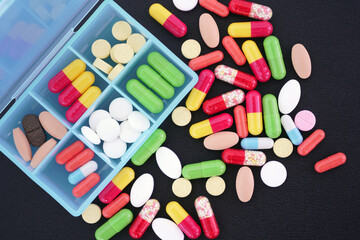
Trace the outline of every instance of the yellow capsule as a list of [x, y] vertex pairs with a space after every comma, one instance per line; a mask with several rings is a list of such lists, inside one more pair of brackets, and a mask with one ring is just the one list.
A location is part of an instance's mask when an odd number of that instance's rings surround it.
[[181, 223], [188, 215], [189, 217], [189, 215], [179, 203], [175, 201], [171, 201], [173, 202], [169, 202], [166, 207], [166, 211], [167, 213], [177, 225]]
[[243, 51], [249, 64], [250, 64], [262, 58], [264, 58], [263, 57], [258, 47], [255, 42], [251, 40], [248, 40], [243, 43], [242, 48]]
[[273, 27], [271, 23], [267, 21], [253, 21], [251, 22], [241, 22], [233, 23], [229, 25], [228, 30], [229, 35], [235, 38], [251, 38], [262, 37], [266, 37], [272, 34], [273, 30]]
[[231, 127], [233, 123], [233, 119], [231, 115], [227, 113], [223, 113], [223, 114], [218, 115], [202, 121], [194, 124], [190, 127], [189, 132], [192, 137], [196, 139], [218, 132]]
[[209, 119], [207, 119], [192, 125], [189, 130], [190, 135], [194, 138], [196, 139], [209, 135], [213, 133]]
[[149, 13], [151, 17], [152, 17], [158, 22], [162, 25], [164, 25], [165, 21], [173, 14], [160, 4], [158, 3], [154, 3], [156, 4], [151, 5], [149, 9]]
[[255, 136], [261, 134], [261, 133], [263, 130], [263, 126], [262, 113], [249, 113], [247, 114], [248, 124], [248, 129], [251, 134]]
[[95, 101], [100, 95], [101, 94], [101, 90], [97, 87], [95, 86], [93, 86], [89, 88], [78, 100], [84, 107], [88, 109]]
[[85, 71], [86, 67], [86, 65], [82, 60], [78, 59], [76, 59], [62, 70], [65, 75], [71, 80], [73, 80], [77, 78], [81, 73]]
[[242, 22], [240, 23], [233, 23], [229, 25], [228, 30], [229, 35], [235, 38], [250, 38], [251, 36], [251, 22]]

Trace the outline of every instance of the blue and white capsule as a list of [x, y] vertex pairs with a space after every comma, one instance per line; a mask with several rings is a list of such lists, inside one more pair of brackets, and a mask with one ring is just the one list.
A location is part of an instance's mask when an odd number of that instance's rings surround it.
[[270, 138], [264, 137], [250, 137], [242, 139], [241, 144], [242, 148], [248, 150], [256, 150], [265, 149], [269, 149], [273, 148], [274, 142], [274, 140]]
[[98, 167], [98, 164], [94, 161], [89, 161], [89, 162], [85, 164], [75, 171], [70, 174], [68, 178], [68, 180], [71, 184], [75, 185], [77, 184], [88, 176], [92, 173], [96, 171]]
[[292, 118], [288, 115], [283, 115], [281, 118], [281, 123], [293, 145], [300, 145], [303, 141], [303, 137], [300, 132], [298, 128], [296, 126]]

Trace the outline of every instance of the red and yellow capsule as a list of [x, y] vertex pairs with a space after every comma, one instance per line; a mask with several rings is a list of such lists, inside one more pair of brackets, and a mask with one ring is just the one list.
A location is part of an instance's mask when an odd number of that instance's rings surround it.
[[100, 180], [100, 175], [96, 173], [91, 173], [90, 175], [83, 180], [77, 185], [73, 188], [72, 192], [73, 194], [76, 198], [80, 198], [90, 191]]
[[333, 155], [332, 155], [320, 161], [315, 164], [315, 169], [318, 173], [322, 173], [329, 170], [337, 167], [344, 164], [346, 162], [346, 158], [347, 159], [345, 154], [341, 152], [338, 153]]
[[85, 71], [78, 77], [69, 85], [65, 88], [65, 90], [59, 94], [58, 100], [61, 106], [67, 107], [74, 103], [95, 81], [95, 77], [94, 74], [88, 71]]
[[184, 23], [173, 14], [160, 4], [159, 3], [155, 3], [150, 6], [149, 11], [150, 16], [156, 20], [159, 23], [166, 29], [176, 37], [184, 37], [187, 32], [187, 27], [185, 23]]
[[238, 38], [251, 38], [266, 37], [272, 34], [273, 30], [273, 27], [271, 23], [267, 21], [254, 21], [250, 22], [238, 22], [230, 24], [228, 28], [228, 33], [231, 37]]
[[245, 95], [243, 91], [239, 89], [235, 89], [235, 90], [225, 93], [221, 95], [208, 100], [203, 103], [203, 109], [205, 113], [211, 115], [222, 111], [240, 104], [244, 101], [245, 97]]
[[195, 207], [203, 230], [205, 235], [208, 239], [214, 239], [219, 236], [220, 231], [212, 208], [208, 199], [209, 198], [203, 197], [205, 196], [201, 196], [195, 199]]
[[201, 233], [201, 229], [200, 227], [195, 221], [184, 209], [178, 202], [175, 201], [169, 202], [166, 207], [166, 211], [167, 213], [171, 218], [185, 234], [185, 235], [191, 239], [195, 239], [199, 237]]
[[239, 87], [243, 89], [250, 90], [254, 90], [257, 85], [257, 81], [255, 77], [251, 75], [237, 70], [224, 65], [220, 65], [215, 68], [215, 75], [218, 79], [228, 83]]
[[247, 120], [246, 111], [244, 106], [239, 105], [234, 108], [234, 115], [237, 132], [238, 136], [241, 138], [246, 138], [248, 135], [248, 129]]
[[305, 156], [311, 152], [325, 137], [325, 133], [323, 130], [319, 129], [315, 131], [298, 146], [297, 151], [301, 156]]
[[222, 156], [222, 160], [227, 164], [243, 165], [252, 166], [262, 166], [265, 164], [266, 160], [266, 156], [263, 152], [259, 151], [252, 151], [240, 149], [227, 149], [223, 151]]
[[241, 66], [245, 64], [246, 63], [246, 59], [238, 44], [236, 42], [231, 36], [225, 36], [222, 41], [222, 43], [225, 48], [235, 62], [236, 64]]
[[135, 174], [133, 170], [129, 167], [124, 167], [112, 180], [102, 191], [99, 195], [99, 200], [104, 203], [108, 203], [112, 202], [115, 197], [120, 194], [123, 189], [135, 178]]
[[262, 109], [261, 96], [259, 92], [255, 90], [251, 90], [253, 91], [249, 91], [246, 95], [246, 109], [247, 113], [248, 129], [251, 134], [255, 136], [261, 134], [262, 130], [263, 132], [263, 128]]
[[97, 87], [96, 86], [92, 86], [67, 110], [66, 114], [66, 118], [69, 122], [74, 123], [82, 116], [85, 112], [95, 101], [100, 95], [101, 94], [101, 90]]
[[196, 139], [224, 130], [231, 127], [233, 123], [233, 119], [231, 115], [227, 113], [223, 113], [221, 114], [202, 121], [194, 124], [190, 127], [189, 132], [192, 137]]
[[221, 3], [216, 0], [199, 0], [199, 4], [204, 8], [222, 17], [227, 17], [229, 14], [229, 10], [227, 6]]
[[76, 59], [68, 65], [61, 71], [54, 76], [48, 83], [48, 87], [50, 91], [54, 93], [58, 93], [61, 91], [80, 75], [80, 74], [84, 72], [86, 68], [86, 64], [81, 60], [80, 59]]
[[242, 47], [243, 51], [252, 70], [257, 80], [261, 82], [265, 82], [269, 80], [271, 76], [271, 73], [269, 68], [258, 47], [255, 42], [251, 40], [248, 40], [243, 43]]
[[199, 74], [199, 79], [197, 83], [191, 91], [187, 99], [185, 104], [187, 108], [191, 111], [197, 111], [200, 107], [207, 94], [211, 87], [215, 79], [215, 76], [213, 72], [209, 70], [205, 69]]
[[120, 195], [103, 208], [102, 213], [102, 215], [106, 218], [110, 218], [113, 216], [123, 208], [130, 200], [130, 196], [126, 193], [121, 193]]
[[141, 238], [148, 228], [158, 212], [160, 208], [160, 206], [159, 202], [155, 199], [151, 199], [147, 201], [137, 217], [133, 222], [129, 229], [129, 234], [132, 238], [137, 239]]
[[271, 19], [273, 13], [271, 8], [266, 6], [250, 2], [243, 0], [231, 0], [229, 4], [229, 8], [230, 12], [244, 16], [260, 20], [266, 20], [266, 21]]

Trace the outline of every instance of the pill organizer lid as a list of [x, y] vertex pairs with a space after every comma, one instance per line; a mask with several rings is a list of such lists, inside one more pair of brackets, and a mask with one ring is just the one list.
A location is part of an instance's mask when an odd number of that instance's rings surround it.
[[5, 0], [0, 1], [0, 84], [1, 88], [0, 95], [0, 112], [14, 99], [18, 97], [35, 78], [61, 47], [72, 35], [75, 27], [86, 15], [95, 4], [97, 0]]

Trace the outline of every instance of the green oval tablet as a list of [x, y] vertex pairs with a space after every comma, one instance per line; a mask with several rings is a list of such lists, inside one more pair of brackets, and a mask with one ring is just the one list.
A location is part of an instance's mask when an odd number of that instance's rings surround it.
[[160, 96], [165, 99], [169, 99], [173, 97], [175, 92], [173, 87], [166, 81], [155, 71], [150, 67], [147, 65], [140, 65], [142, 66], [138, 67], [137, 72], [136, 72], [139, 79], [143, 81], [149, 88], [153, 90]]
[[225, 171], [226, 167], [225, 163], [221, 160], [212, 160], [208, 161], [204, 161], [199, 163], [189, 164], [183, 167], [182, 172], [183, 177], [190, 180], [192, 179], [207, 178], [209, 177], [222, 175]]
[[175, 87], [179, 87], [183, 85], [185, 81], [185, 77], [184, 74], [171, 63], [166, 59], [158, 52], [153, 52], [148, 55], [148, 56], [147, 60], [151, 67], [152, 67], [167, 81], [173, 86]]
[[166, 139], [166, 134], [162, 129], [158, 129], [154, 131], [154, 132], [146, 141], [137, 151], [132, 157], [131, 160], [134, 165], [139, 166], [143, 165], [150, 157], [150, 156], [156, 152], [159, 147], [163, 144]]
[[135, 79], [130, 79], [126, 85], [126, 87], [127, 91], [133, 96], [145, 107], [151, 112], [154, 113], [158, 113], [162, 111], [164, 106], [164, 105], [161, 99], [156, 96], [152, 91], [145, 87], [142, 83]]
[[280, 116], [278, 108], [277, 100], [275, 96], [271, 94], [266, 94], [262, 99], [263, 112], [265, 129], [266, 135], [270, 138], [278, 138], [281, 134], [282, 130], [281, 125]]
[[95, 234], [95, 238], [98, 240], [107, 240], [111, 238], [132, 222], [133, 218], [133, 215], [131, 211], [127, 209], [122, 209], [105, 223], [96, 230]]
[[279, 80], [283, 79], [286, 75], [286, 70], [283, 58], [282, 52], [278, 38], [274, 36], [270, 36], [266, 37], [263, 43], [267, 60], [269, 64], [273, 79]]

